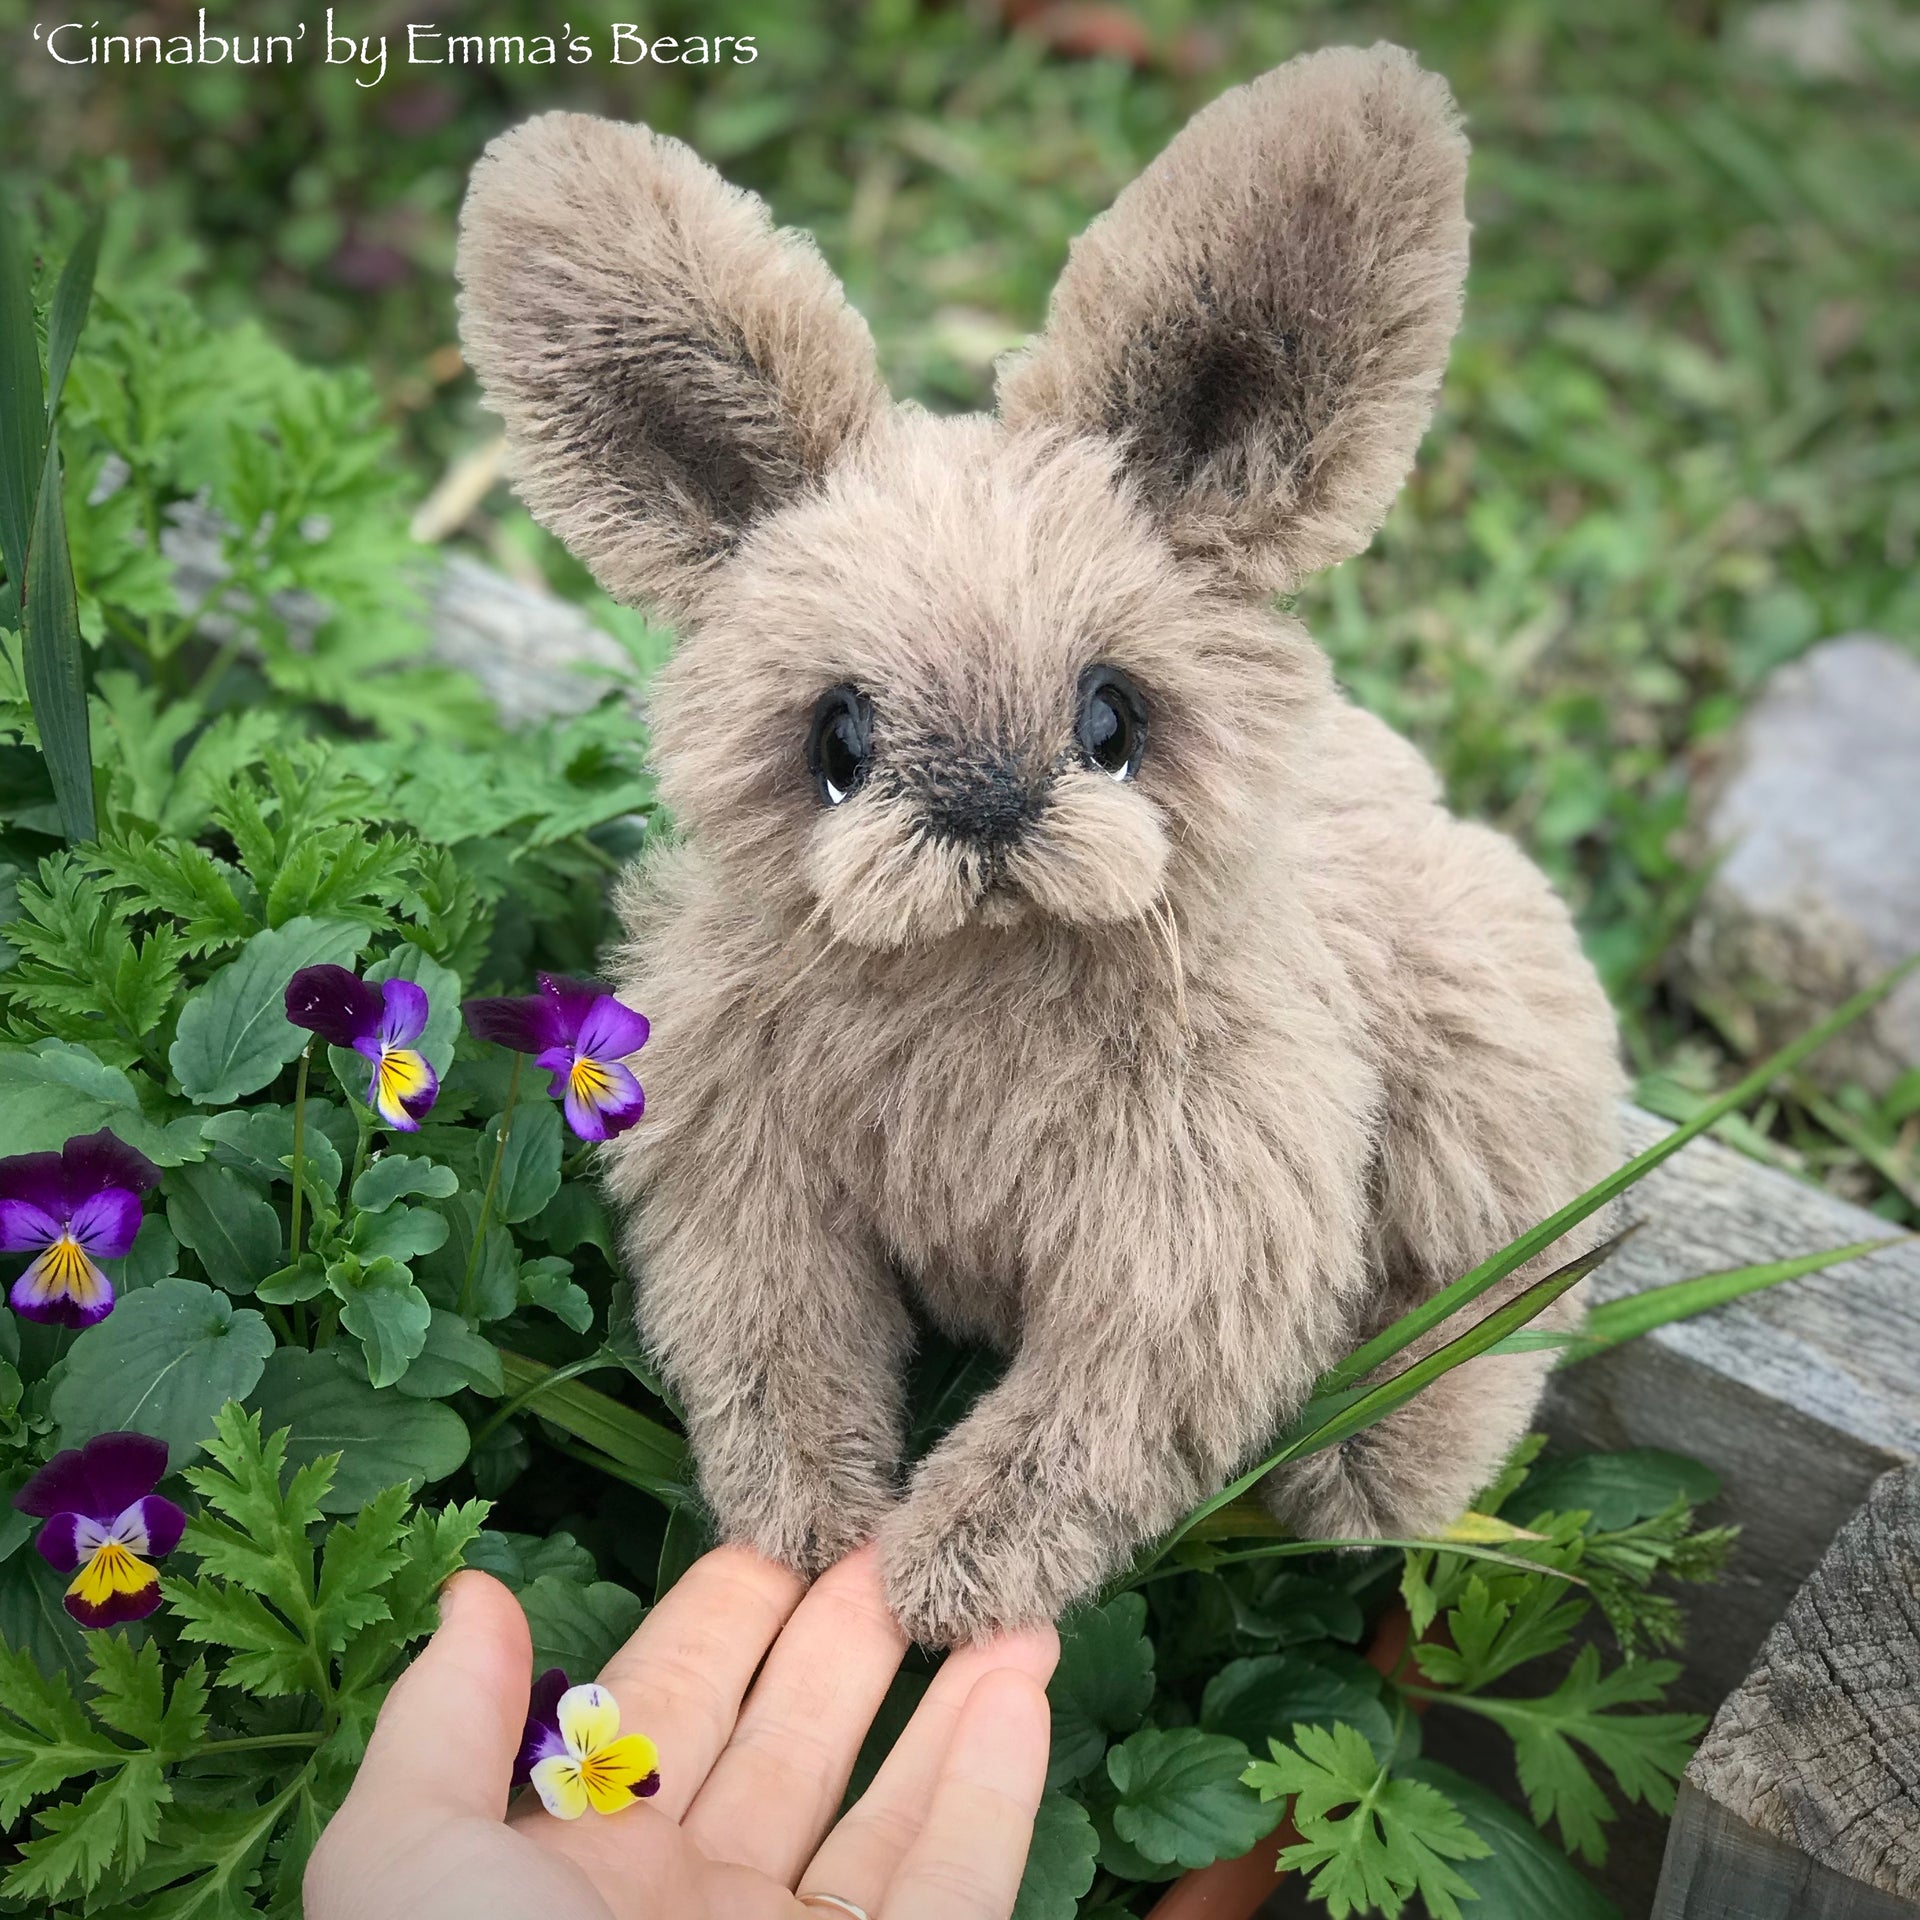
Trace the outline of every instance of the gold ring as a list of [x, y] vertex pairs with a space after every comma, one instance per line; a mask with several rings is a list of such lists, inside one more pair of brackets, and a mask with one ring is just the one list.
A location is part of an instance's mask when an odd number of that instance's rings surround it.
[[831, 1910], [849, 1917], [853, 1920], [871, 1920], [866, 1910], [851, 1901], [829, 1893], [813, 1892], [796, 1895], [797, 1899], [802, 1906]]

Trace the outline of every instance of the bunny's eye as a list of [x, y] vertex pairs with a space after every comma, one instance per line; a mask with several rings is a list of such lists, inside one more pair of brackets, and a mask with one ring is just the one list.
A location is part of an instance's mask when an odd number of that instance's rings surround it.
[[1135, 778], [1145, 749], [1148, 725], [1145, 699], [1132, 681], [1115, 667], [1098, 665], [1088, 668], [1080, 680], [1077, 737], [1085, 764], [1123, 782]]
[[843, 685], [824, 693], [815, 707], [808, 749], [808, 764], [822, 800], [829, 808], [841, 805], [865, 783], [871, 759], [872, 701], [852, 687]]

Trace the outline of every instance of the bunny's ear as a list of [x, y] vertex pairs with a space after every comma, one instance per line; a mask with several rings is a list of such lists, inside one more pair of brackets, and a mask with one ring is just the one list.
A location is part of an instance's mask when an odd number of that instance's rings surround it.
[[761, 200], [726, 183], [678, 141], [588, 116], [551, 112], [494, 140], [475, 169], [462, 216], [458, 262], [463, 340], [488, 404], [505, 419], [518, 487], [533, 513], [572, 548], [616, 599], [653, 598], [679, 616], [697, 610], [702, 583], [755, 519], [807, 489], [886, 404], [867, 327], [808, 238], [774, 229]]
[[1363, 549], [1399, 491], [1431, 412], [1461, 303], [1467, 251], [1464, 187], [1467, 147], [1448, 88], [1402, 50], [1382, 44], [1367, 52], [1340, 48], [1303, 57], [1227, 94], [1200, 113], [1076, 244], [1053, 297], [1047, 331], [1002, 369], [999, 398], [1006, 424], [1110, 437], [1179, 549], [1216, 558], [1255, 590], [1289, 589], [1308, 573]]

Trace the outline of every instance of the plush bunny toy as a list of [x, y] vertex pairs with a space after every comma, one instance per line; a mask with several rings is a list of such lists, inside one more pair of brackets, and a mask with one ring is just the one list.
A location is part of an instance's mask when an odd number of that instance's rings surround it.
[[[489, 402], [505, 419], [523, 497], [616, 596], [666, 608], [686, 638], [656, 682], [651, 715], [662, 795], [680, 832], [626, 883], [619, 991], [652, 1016], [648, 1119], [610, 1151], [648, 1338], [683, 1400], [703, 1490], [723, 1533], [810, 1574], [876, 1534], [899, 1620], [934, 1645], [1059, 1612], [1258, 1452], [1327, 1363], [1615, 1166], [1616, 1030], [1561, 903], [1512, 844], [1449, 816], [1418, 753], [1342, 697], [1308, 633], [1269, 598], [1363, 548], [1396, 495], [1430, 412], [1462, 298], [1466, 145], [1445, 85], [1388, 46], [1301, 57], [1207, 107], [1072, 249], [1043, 334], [1001, 370], [998, 416], [940, 417], [888, 400], [867, 331], [817, 251], [672, 139], [583, 116], [548, 114], [496, 140], [474, 174], [460, 242], [465, 341]], [[1417, 1534], [1450, 1522], [1526, 1428], [1545, 1368], [1535, 1353], [1461, 1368], [1384, 1424], [1268, 1483], [1280, 1515], [1317, 1538]], [[940, 1328], [1009, 1353], [1006, 1376], [900, 1485], [911, 1301]]]

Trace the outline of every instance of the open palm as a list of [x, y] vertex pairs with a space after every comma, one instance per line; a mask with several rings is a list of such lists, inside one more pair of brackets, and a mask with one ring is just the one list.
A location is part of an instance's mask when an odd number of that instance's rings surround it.
[[949, 1658], [864, 1797], [834, 1825], [860, 1745], [907, 1644], [883, 1602], [874, 1549], [857, 1552], [813, 1585], [741, 1548], [721, 1548], [688, 1571], [599, 1676], [620, 1702], [622, 1728], [647, 1734], [660, 1750], [660, 1792], [614, 1815], [559, 1822], [528, 1795], [510, 1809], [508, 1783], [529, 1700], [532, 1654], [525, 1619], [511, 1592], [482, 1573], [462, 1573], [447, 1589], [440, 1632], [389, 1696], [353, 1790], [316, 1850], [306, 1881], [307, 1920], [819, 1920], [844, 1908], [804, 1904], [823, 1893], [879, 1920], [1006, 1920], [1013, 1907], [1047, 1763], [1048, 1715], [1043, 1687], [1058, 1652], [1051, 1628], [1006, 1636]]

